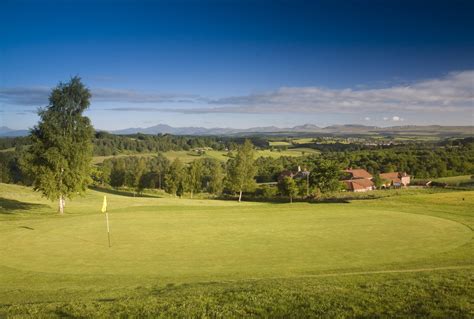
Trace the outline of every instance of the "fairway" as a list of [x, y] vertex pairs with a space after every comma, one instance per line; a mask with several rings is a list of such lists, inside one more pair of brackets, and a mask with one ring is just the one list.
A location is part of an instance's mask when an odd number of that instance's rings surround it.
[[[129, 304], [139, 308], [156, 302], [153, 296], [156, 287], [183, 286], [176, 293], [196, 294], [195, 289], [218, 296], [217, 288], [197, 288], [204, 283], [218, 283], [227, 289], [240, 289], [247, 280], [257, 280], [265, 286], [276, 280], [281, 287], [285, 302], [293, 305], [290, 295], [304, 288], [319, 292], [319, 278], [335, 278], [324, 281], [331, 287], [347, 287], [357, 280], [372, 283], [383, 292], [383, 283], [376, 276], [397, 274], [401, 281], [390, 285], [411, 285], [416, 279], [410, 272], [435, 272], [423, 286], [439, 280], [439, 271], [453, 271], [455, 280], [463, 282], [472, 275], [472, 209], [474, 205], [474, 191], [434, 193], [419, 191], [379, 199], [337, 203], [310, 203], [276, 204], [162, 197], [131, 197], [107, 194], [113, 247], [108, 247], [104, 214], [100, 210], [104, 193], [90, 190], [85, 197], [68, 202], [66, 216], [57, 216], [54, 206], [27, 187], [0, 184], [0, 240], [2, 244], [0, 264], [0, 302], [23, 305], [19, 313], [31, 309], [30, 302], [38, 302], [38, 308], [44, 302], [79, 300], [90, 302], [95, 298], [126, 298], [138, 296]], [[75, 313], [92, 316], [103, 311], [93, 308], [88, 313], [79, 305]], [[266, 288], [266, 298], [274, 298], [280, 291]], [[163, 307], [189, 297], [172, 296]], [[331, 290], [330, 296], [338, 296], [338, 288], [325, 288]], [[41, 312], [48, 318], [54, 312], [54, 306], [50, 312]], [[152, 298], [142, 305], [139, 298]], [[338, 279], [342, 274], [349, 279], [342, 282]], [[252, 297], [254, 287], [244, 294]], [[308, 298], [312, 293], [306, 292], [301, 297]]]

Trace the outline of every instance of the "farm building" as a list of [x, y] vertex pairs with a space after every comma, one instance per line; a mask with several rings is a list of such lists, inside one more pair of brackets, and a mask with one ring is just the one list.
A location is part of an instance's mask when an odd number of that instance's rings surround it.
[[353, 169], [352, 168], [344, 170], [344, 173], [350, 175], [350, 180], [359, 179], [367, 179], [372, 180], [373, 176], [368, 172], [364, 169]]
[[369, 191], [375, 189], [375, 186], [372, 180], [373, 176], [370, 173], [363, 169], [347, 169], [343, 171], [350, 178], [343, 180], [343, 182], [347, 191], [358, 192], [364, 192]]
[[[350, 168], [342, 171], [345, 176], [341, 178], [346, 190], [346, 191], [357, 192], [364, 192], [377, 189], [373, 181], [373, 177], [367, 170], [358, 168], [354, 169]], [[410, 175], [404, 172], [392, 172], [390, 173], [381, 173], [380, 176], [385, 182], [382, 187], [384, 188], [395, 187], [404, 187], [410, 184]], [[294, 172], [290, 170], [286, 170], [281, 173], [278, 178], [279, 182], [286, 177], [289, 177], [295, 179], [308, 179], [310, 172], [305, 169], [302, 170], [299, 166], [298, 171]]]
[[381, 173], [380, 176], [381, 179], [386, 180], [386, 182], [383, 187], [406, 187], [409, 183], [410, 185], [410, 175], [409, 175], [405, 172], [393, 172], [389, 173]]
[[357, 179], [353, 180], [347, 180], [343, 181], [345, 185], [347, 191], [358, 192], [364, 192], [369, 191], [375, 189], [374, 183], [371, 180], [367, 179]]

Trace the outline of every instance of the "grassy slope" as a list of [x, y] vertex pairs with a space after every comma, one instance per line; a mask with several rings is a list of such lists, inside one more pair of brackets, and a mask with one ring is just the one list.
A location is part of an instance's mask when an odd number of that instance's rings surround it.
[[[97, 213], [103, 194], [91, 191], [82, 199], [67, 203], [68, 215], [63, 217], [52, 215], [50, 204], [26, 188], [0, 184], [1, 201], [0, 226], [1, 253], [0, 272], [0, 313], [50, 317], [55, 315], [92, 316], [126, 313], [148, 316], [204, 315], [222, 317], [246, 315], [269, 316], [368, 315], [407, 315], [467, 317], [472, 310], [473, 286], [472, 264], [474, 247], [472, 240], [474, 192], [418, 193], [375, 200], [356, 201], [349, 204], [275, 204], [245, 203], [238, 205], [232, 202], [162, 198], [136, 198], [108, 195], [115, 247], [108, 251], [103, 230], [103, 215]], [[364, 271], [410, 270], [406, 272], [364, 274]], [[447, 270], [430, 270], [442, 267], [460, 267]], [[334, 276], [354, 272], [363, 273]]]

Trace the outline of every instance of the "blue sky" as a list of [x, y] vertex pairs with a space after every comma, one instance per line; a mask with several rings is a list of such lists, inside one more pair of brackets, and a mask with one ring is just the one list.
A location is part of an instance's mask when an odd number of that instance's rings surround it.
[[417, 124], [473, 125], [474, 49], [474, 1], [257, 1], [41, 1], [1, 0], [0, 8], [0, 125], [19, 129], [33, 126], [38, 119], [34, 112], [38, 107], [47, 105], [48, 91], [60, 81], [67, 81], [71, 76], [80, 75], [93, 94], [92, 104], [87, 114], [99, 130], [151, 126], [160, 123], [178, 126], [233, 127], [239, 128], [274, 125], [283, 127], [309, 123], [319, 125], [354, 123], [383, 126]]

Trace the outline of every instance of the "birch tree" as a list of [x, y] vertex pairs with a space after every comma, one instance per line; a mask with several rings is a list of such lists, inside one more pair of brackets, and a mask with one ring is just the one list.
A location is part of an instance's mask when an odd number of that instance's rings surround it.
[[288, 196], [290, 200], [290, 203], [293, 203], [293, 199], [298, 193], [298, 189], [297, 185], [295, 181], [292, 177], [286, 176], [278, 183], [278, 187], [280, 191], [280, 193], [284, 196]]
[[181, 161], [177, 157], [170, 165], [168, 174], [166, 174], [165, 179], [165, 190], [169, 193], [175, 196], [177, 195], [178, 188], [179, 188], [181, 184], [181, 188], [183, 187], [184, 171], [184, 166]]
[[66, 83], [61, 83], [52, 90], [49, 99], [49, 105], [37, 111], [41, 121], [31, 130], [32, 145], [29, 149], [26, 160], [33, 182], [34, 189], [41, 192], [44, 196], [51, 200], [59, 200], [58, 210], [60, 214], [64, 214], [65, 198], [69, 199], [78, 194], [84, 193], [91, 181], [90, 175], [91, 169], [93, 128], [88, 117], [83, 116], [83, 112], [89, 107], [91, 95], [89, 90], [84, 86], [79, 77], [75, 77]]
[[242, 191], [249, 191], [255, 189], [255, 177], [257, 170], [254, 159], [255, 153], [252, 143], [248, 140], [246, 140], [243, 145], [238, 148], [235, 158], [229, 161], [228, 170], [228, 184], [230, 189], [239, 193], [238, 201], [241, 202], [242, 196]]
[[184, 180], [186, 185], [187, 191], [188, 189], [190, 193], [190, 197], [193, 198], [193, 196], [194, 192], [198, 192], [201, 190], [202, 178], [202, 174], [203, 168], [202, 161], [198, 160], [194, 160], [196, 161], [191, 162], [187, 169], [187, 174]]

